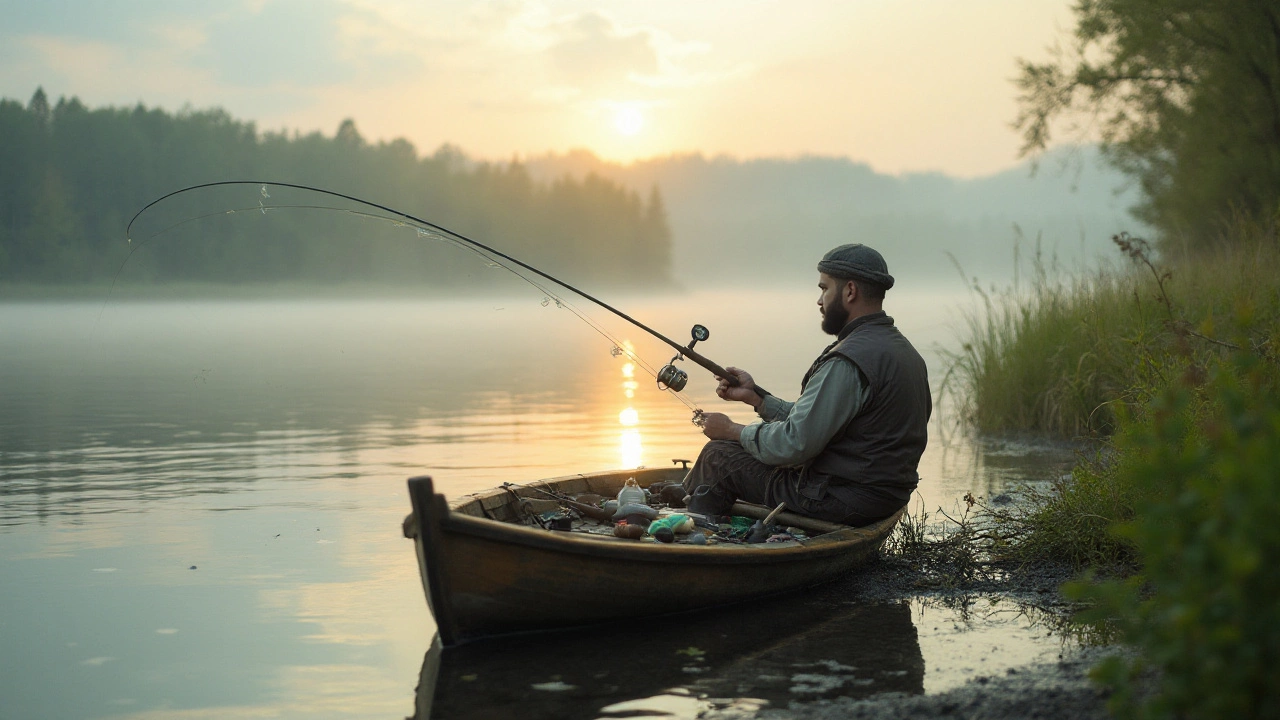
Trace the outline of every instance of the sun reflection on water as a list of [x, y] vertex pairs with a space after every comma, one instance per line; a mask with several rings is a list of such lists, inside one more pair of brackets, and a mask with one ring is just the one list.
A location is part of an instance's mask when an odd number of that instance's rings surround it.
[[638, 430], [630, 429], [622, 432], [620, 436], [620, 442], [621, 464], [622, 468], [634, 468], [641, 465], [642, 451], [641, 435]]
[[[634, 468], [641, 465], [643, 449], [641, 435], [638, 429], [639, 415], [635, 408], [629, 404], [619, 414], [619, 424], [624, 428], [619, 437], [619, 447], [621, 467], [626, 468]], [[633, 399], [637, 383], [633, 380], [635, 369], [634, 363], [627, 362], [622, 367], [622, 374], [625, 379], [622, 384], [625, 397], [629, 400]]]

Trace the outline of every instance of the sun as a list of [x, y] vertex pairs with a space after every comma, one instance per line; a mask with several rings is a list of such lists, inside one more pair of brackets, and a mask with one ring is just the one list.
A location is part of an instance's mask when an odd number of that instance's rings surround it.
[[634, 105], [623, 105], [616, 110], [614, 117], [614, 125], [618, 132], [626, 136], [633, 136], [639, 133], [644, 127], [645, 119], [640, 109]]

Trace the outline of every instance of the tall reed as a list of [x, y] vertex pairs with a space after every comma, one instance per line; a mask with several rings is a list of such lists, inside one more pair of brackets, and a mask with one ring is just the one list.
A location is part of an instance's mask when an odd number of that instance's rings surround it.
[[[1001, 554], [1025, 561], [1065, 560], [1077, 566], [1140, 565], [1142, 561], [1132, 541], [1109, 532], [1115, 524], [1130, 521], [1145, 498], [1143, 490], [1128, 482], [1129, 468], [1144, 459], [1109, 442], [1110, 434], [1126, 423], [1141, 422], [1154, 398], [1176, 384], [1196, 385], [1233, 354], [1249, 353], [1260, 357], [1280, 373], [1280, 235], [1274, 228], [1242, 225], [1233, 229], [1233, 241], [1194, 255], [1168, 250], [1159, 258], [1147, 242], [1121, 233], [1114, 240], [1125, 258], [1119, 263], [1087, 273], [1065, 273], [1035, 254], [1030, 283], [995, 293], [974, 289], [980, 305], [966, 316], [967, 337], [960, 351], [951, 354], [944, 390], [956, 398], [970, 427], [979, 432], [1029, 432], [1072, 437], [1090, 436], [1102, 442], [1066, 478], [1022, 492], [1022, 502], [1010, 508], [983, 507], [985, 518], [993, 521]], [[1217, 399], [1206, 389], [1193, 400], [1209, 408]]]
[[[1036, 251], [1029, 283], [988, 291], [973, 283], [976, 306], [964, 315], [965, 336], [960, 349], [949, 354], [943, 390], [958, 405], [962, 417], [973, 428], [982, 433], [1028, 432], [1067, 437], [1110, 435], [1122, 408], [1137, 409], [1188, 365], [1243, 342], [1275, 337], [1280, 318], [1280, 245], [1274, 232], [1257, 229], [1242, 232], [1247, 239], [1225, 245], [1210, 253], [1176, 254], [1154, 260], [1148, 246], [1127, 264], [1112, 264], [1090, 272], [1066, 272]], [[1122, 234], [1117, 244], [1145, 242]], [[1191, 356], [1179, 349], [1188, 344], [1194, 347]]]

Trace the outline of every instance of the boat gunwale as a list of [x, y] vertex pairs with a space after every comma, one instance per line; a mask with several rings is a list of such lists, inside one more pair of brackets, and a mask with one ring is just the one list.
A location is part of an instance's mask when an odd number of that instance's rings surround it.
[[[484, 500], [511, 495], [504, 488], [496, 488], [448, 500], [448, 515], [437, 518], [441, 531], [462, 533], [488, 540], [557, 552], [645, 563], [665, 563], [674, 561], [693, 564], [729, 563], [734, 564], [763, 564], [790, 562], [799, 559], [820, 559], [849, 552], [853, 548], [866, 544], [882, 545], [906, 509], [868, 526], [852, 527], [792, 542], [743, 545], [723, 543], [707, 546], [639, 542], [598, 535], [553, 531], [510, 523], [460, 511], [475, 502], [483, 512]], [[562, 476], [533, 482], [551, 489], [575, 481], [589, 484], [624, 475], [650, 475], [665, 476], [679, 474], [680, 468], [644, 468], [631, 471], [610, 471]], [[512, 489], [517, 491], [532, 485], [513, 485]]]

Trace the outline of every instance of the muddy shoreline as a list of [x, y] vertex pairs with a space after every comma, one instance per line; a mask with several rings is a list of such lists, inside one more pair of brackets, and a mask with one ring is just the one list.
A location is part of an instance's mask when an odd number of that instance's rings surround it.
[[1092, 647], [1064, 651], [1059, 661], [1012, 668], [1000, 676], [980, 675], [959, 688], [936, 694], [912, 695], [900, 693], [885, 693], [862, 699], [840, 698], [793, 704], [785, 708], [766, 708], [746, 712], [730, 708], [712, 711], [702, 716], [706, 720], [801, 720], [832, 720], [975, 719], [1016, 720], [1026, 718], [1070, 718], [1084, 720], [1105, 720], [1111, 717], [1106, 705], [1109, 694], [1088, 677], [1089, 670], [1106, 657], [1124, 651], [1114, 647]]
[[[1066, 642], [1056, 660], [1009, 668], [1004, 673], [976, 675], [959, 687], [935, 694], [882, 693], [865, 698], [842, 697], [805, 702], [792, 702], [786, 707], [716, 709], [701, 716], [707, 720], [831, 720], [974, 719], [1069, 718], [1105, 720], [1112, 717], [1106, 706], [1111, 693], [1089, 677], [1090, 670], [1104, 659], [1114, 655], [1130, 656], [1132, 651], [1117, 645], [1091, 646]], [[980, 576], [959, 582], [936, 572], [922, 572], [916, 564], [900, 556], [882, 556], [847, 585], [864, 602], [890, 602], [925, 596], [943, 605], [971, 603], [977, 597], [1009, 601], [1041, 616], [1041, 621], [1059, 632], [1077, 608], [1060, 595], [1059, 587], [1077, 574], [1070, 566], [1047, 564], [1032, 566], [986, 566]]]

